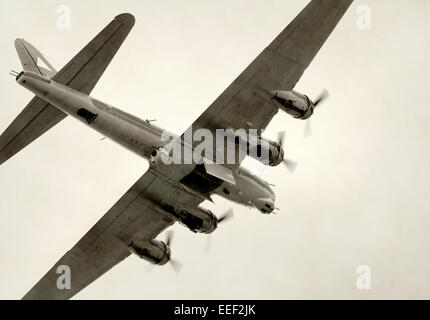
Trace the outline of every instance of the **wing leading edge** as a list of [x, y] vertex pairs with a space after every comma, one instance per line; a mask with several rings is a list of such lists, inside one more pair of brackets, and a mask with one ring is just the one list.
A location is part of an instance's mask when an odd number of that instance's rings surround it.
[[269, 92], [275, 90], [292, 90], [306, 69], [327, 39], [351, 4], [353, 0], [312, 0], [303, 10], [234, 81], [205, 111], [192, 125], [193, 130], [201, 128], [206, 128], [211, 130], [231, 128], [236, 129], [265, 129], [279, 108], [274, 105], [270, 98]]
[[[299, 79], [352, 2], [352, 0], [313, 0], [249, 66], [239, 76], [212, 104], [193, 124], [193, 129], [200, 128], [216, 129], [221, 128], [250, 128], [261, 129], [267, 126], [277, 110], [264, 93], [276, 89], [291, 90]], [[179, 188], [170, 181], [164, 180], [149, 169], [136, 183], [99, 221], [70, 251], [66, 253], [42, 279], [25, 295], [24, 299], [66, 299], [71, 297], [129, 255], [125, 239], [152, 239], [174, 222], [169, 217], [155, 210], [155, 206], [164, 202], [174, 202], [179, 201], [190, 206], [197, 206], [203, 200]], [[68, 264], [72, 272], [72, 290], [60, 290], [56, 288], [57, 272], [57, 265]], [[172, 180], [179, 181], [178, 177], [183, 175], [181, 168], [175, 169], [170, 167]], [[91, 88], [90, 82], [83, 88]]]

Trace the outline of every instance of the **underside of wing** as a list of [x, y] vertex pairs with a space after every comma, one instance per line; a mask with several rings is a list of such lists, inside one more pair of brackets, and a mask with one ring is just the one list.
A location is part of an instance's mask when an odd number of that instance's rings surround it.
[[[58, 73], [40, 52], [33, 45], [22, 39], [16, 39], [15, 44], [23, 69], [29, 71], [52, 77], [57, 81], [87, 94], [91, 92], [134, 25], [134, 17], [130, 14], [121, 14], [112, 21], [68, 63]], [[66, 114], [39, 98], [35, 97], [8, 127], [0, 137], [0, 164], [4, 162], [35, 140], [66, 117]], [[42, 62], [46, 67], [41, 66]]]
[[[77, 244], [60, 259], [24, 297], [24, 299], [69, 299], [77, 293], [124, 259], [129, 256], [131, 251], [137, 253], [148, 254], [144, 250], [145, 244], [154, 243], [154, 238], [165, 229], [175, 222], [174, 218], [166, 212], [160, 209], [161, 204], [171, 203], [179, 199], [191, 206], [197, 206], [202, 200], [179, 189], [174, 185], [160, 178], [149, 169], [82, 238]], [[57, 273], [63, 267], [70, 268], [70, 289], [58, 289], [57, 281], [61, 274]], [[152, 262], [158, 262], [156, 256]]]
[[352, 0], [312, 0], [303, 10], [276, 38], [236, 79], [210, 106], [193, 124], [193, 130], [200, 128], [207, 128], [211, 130], [229, 128], [237, 129], [241, 128], [264, 129], [279, 109], [271, 100], [270, 92], [274, 90], [292, 90], [301, 76], [336, 26], [352, 2]]

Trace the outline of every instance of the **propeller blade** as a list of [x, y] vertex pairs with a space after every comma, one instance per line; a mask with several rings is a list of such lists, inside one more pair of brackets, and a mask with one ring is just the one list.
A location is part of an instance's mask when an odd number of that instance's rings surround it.
[[175, 272], [175, 273], [179, 273], [182, 268], [182, 264], [176, 260], [174, 259], [170, 259], [169, 263], [172, 268]]
[[278, 133], [278, 142], [281, 147], [283, 147], [285, 139], [285, 131], [281, 131], [279, 132]]
[[[293, 173], [295, 170], [298, 164], [297, 162], [291, 159], [285, 158], [284, 158], [283, 162], [290, 172]], [[285, 131], [281, 131], [279, 132], [278, 133], [278, 142], [281, 148], [283, 148], [283, 146], [285, 139], [286, 132]]]
[[148, 273], [152, 272], [152, 271], [154, 267], [154, 265], [150, 263], [149, 263], [145, 265], [145, 271]]
[[204, 252], [210, 252], [212, 247], [212, 234], [209, 234], [207, 237], [204, 248]]
[[220, 223], [224, 221], [224, 222], [232, 218], [233, 214], [233, 209], [229, 208], [231, 209], [228, 210], [222, 215], [218, 218], [218, 223]]
[[[223, 214], [218, 218], [217, 219], [217, 223], [225, 222], [232, 218], [234, 214], [232, 207]], [[209, 252], [211, 250], [212, 244], [212, 234], [209, 234], [206, 240], [206, 241], [205, 245], [203, 249], [205, 252]]]
[[290, 172], [290, 173], [294, 173], [295, 170], [298, 164], [296, 161], [286, 158], [287, 159], [284, 159], [283, 163], [287, 168]]
[[312, 136], [312, 132], [311, 121], [312, 120], [308, 119], [306, 121], [304, 130], [303, 135], [304, 138], [308, 138]]
[[171, 241], [172, 243], [173, 235], [173, 231], [171, 230], [170, 229], [167, 233], [166, 241], [166, 245], [170, 247]]
[[[225, 222], [230, 219], [233, 218], [233, 210], [234, 209], [230, 208], [223, 214], [218, 218], [217, 217], [217, 221], [218, 223]], [[212, 247], [212, 232], [211, 235], [210, 233], [206, 239], [205, 247], [204, 245], [203, 250], [203, 251], [207, 252], [211, 251]]]
[[318, 97], [314, 102], [314, 106], [316, 107], [325, 100], [329, 97], [329, 94], [327, 90], [325, 89]]

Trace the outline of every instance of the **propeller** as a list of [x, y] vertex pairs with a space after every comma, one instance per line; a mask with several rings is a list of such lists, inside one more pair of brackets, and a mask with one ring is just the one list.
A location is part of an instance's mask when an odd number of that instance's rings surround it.
[[[170, 259], [168, 263], [170, 263], [169, 264], [175, 272], [175, 273], [179, 273], [182, 267], [182, 265], [178, 260], [171, 258]], [[171, 247], [173, 237], [173, 233], [174, 234], [172, 230], [169, 230], [167, 233], [166, 240], [165, 242], [167, 246], [169, 246], [170, 249]]]
[[287, 158], [283, 160], [283, 163], [290, 172], [290, 173], [294, 173], [294, 172], [297, 167], [298, 163], [295, 161]]
[[[172, 268], [175, 272], [175, 273], [179, 273], [182, 267], [182, 264], [178, 261], [176, 259], [172, 259], [171, 256], [168, 262], [168, 263]], [[170, 249], [171, 247], [173, 237], [173, 233], [174, 234], [172, 230], [168, 230], [167, 233], [165, 243]], [[152, 264], [147, 264], [145, 270], [146, 268], [146, 272], [150, 272], [154, 269], [154, 265]]]
[[328, 98], [329, 98], [329, 94], [327, 90], [328, 89], [324, 89], [323, 91], [314, 102], [314, 107], [318, 107], [317, 106]]
[[[327, 90], [325, 88], [322, 93], [313, 101], [314, 109], [328, 98], [329, 98], [329, 94]], [[310, 118], [307, 118], [305, 126], [303, 136], [305, 138], [311, 137], [312, 135], [311, 121]]]
[[182, 264], [176, 260], [174, 259], [170, 259], [169, 264], [172, 268], [176, 274], [178, 274], [182, 268]]
[[233, 216], [233, 209], [231, 208], [229, 209], [219, 217], [217, 218], [217, 222], [220, 223], [224, 221], [224, 222], [232, 218]]
[[[232, 208], [230, 208], [219, 217], [217, 218], [217, 222], [218, 224], [224, 222], [224, 223], [232, 218], [233, 218], [234, 213]], [[212, 242], [212, 233], [208, 235], [204, 248], [205, 253], [206, 252], [208, 252], [211, 250]]]
[[208, 236], [207, 234], [207, 238], [205, 242], [204, 248], [204, 252], [210, 252], [212, 247], [212, 234], [209, 234]]
[[286, 135], [285, 131], [280, 131], [282, 132], [278, 132], [278, 141], [277, 141], [281, 149], [283, 147], [285, 138], [285, 133]]
[[167, 233], [166, 239], [165, 244], [166, 242], [166, 245], [170, 247], [171, 241], [172, 243], [173, 235], [173, 231], [171, 230], [170, 229]]
[[[298, 164], [297, 162], [289, 158], [284, 158], [283, 161], [283, 163], [290, 172], [291, 173], [293, 173], [295, 170]], [[278, 133], [278, 140], [279, 148], [283, 148], [284, 143], [285, 139], [285, 131], [282, 131]]]
[[305, 125], [304, 131], [303, 134], [303, 138], [308, 138], [312, 136], [312, 133], [311, 122], [310, 118], [306, 120]]

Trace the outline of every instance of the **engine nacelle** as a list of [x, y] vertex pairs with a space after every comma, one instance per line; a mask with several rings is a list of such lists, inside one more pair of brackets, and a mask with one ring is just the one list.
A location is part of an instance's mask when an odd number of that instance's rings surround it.
[[199, 206], [195, 207], [189, 207], [181, 209], [172, 207], [171, 205], [162, 205], [161, 209], [169, 213], [179, 222], [189, 228], [192, 232], [204, 233], [208, 234], [213, 232], [217, 227], [217, 223], [218, 219], [212, 212]]
[[296, 118], [305, 120], [309, 118], [313, 114], [315, 105], [307, 96], [299, 93], [295, 91], [273, 91], [270, 93], [274, 96], [271, 98], [276, 101], [278, 106], [285, 112]]
[[245, 153], [245, 146], [246, 148], [246, 154], [249, 156], [266, 165], [276, 166], [282, 162], [284, 158], [284, 151], [280, 144], [276, 142], [272, 141], [261, 136], [253, 136], [239, 130], [234, 131], [234, 136], [229, 138], [234, 139], [236, 145], [238, 145]]
[[151, 240], [139, 245], [132, 243], [127, 248], [133, 253], [140, 257], [142, 259], [146, 260], [151, 263], [157, 265], [163, 265], [167, 263], [170, 259], [171, 253], [170, 249], [168, 245], [161, 241], [155, 240]]
[[258, 137], [257, 143], [255, 146], [254, 143], [248, 144], [247, 154], [251, 157], [257, 160], [266, 165], [275, 166], [279, 165], [283, 161], [284, 157], [284, 151], [280, 144], [276, 142], [270, 140], [263, 137]]
[[[267, 140], [269, 146], [269, 150], [268, 155], [269, 153], [269, 163], [267, 163], [271, 166], [276, 166], [280, 164], [284, 159], [284, 151], [282, 147], [281, 147], [279, 143], [269, 140]], [[260, 140], [265, 140], [267, 139], [261, 137]]]

